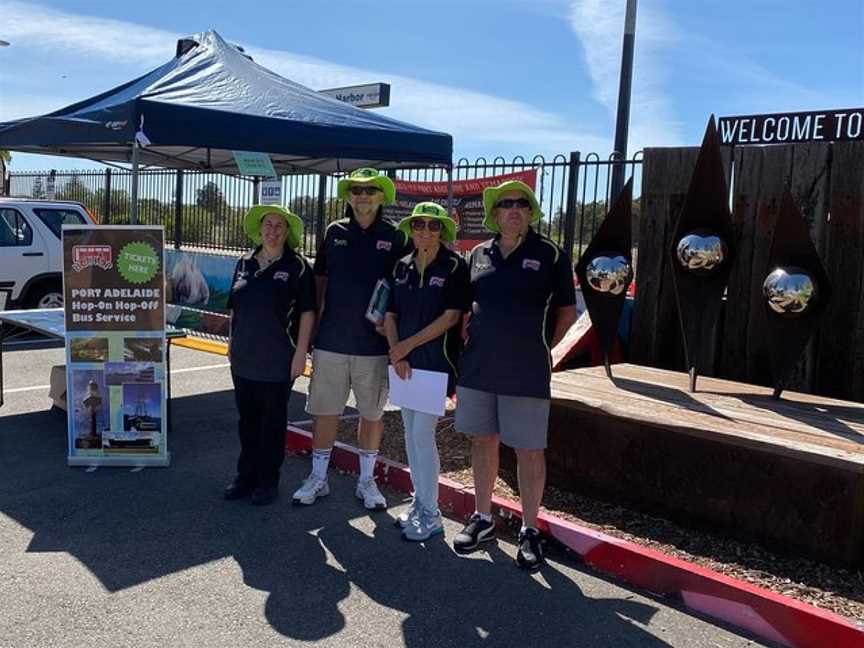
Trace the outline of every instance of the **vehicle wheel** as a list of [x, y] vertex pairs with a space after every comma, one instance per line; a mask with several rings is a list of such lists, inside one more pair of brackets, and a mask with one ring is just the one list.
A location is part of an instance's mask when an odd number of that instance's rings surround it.
[[64, 304], [63, 299], [63, 295], [60, 288], [55, 286], [36, 287], [33, 295], [28, 301], [28, 306], [31, 308], [45, 309], [50, 308], [62, 308]]

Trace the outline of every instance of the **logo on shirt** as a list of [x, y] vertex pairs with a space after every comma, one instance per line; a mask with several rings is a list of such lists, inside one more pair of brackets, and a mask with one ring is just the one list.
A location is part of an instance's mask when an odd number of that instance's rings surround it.
[[334, 246], [346, 246], [349, 244], [348, 243], [347, 239], [334, 238], [333, 243]]
[[429, 281], [429, 286], [432, 287], [432, 286], [443, 287], [445, 282], [445, 278], [438, 276], [432, 276]]
[[541, 264], [539, 260], [533, 259], [524, 259], [522, 265], [522, 269], [533, 269], [531, 270], [539, 271]]
[[290, 277], [290, 273], [283, 271], [276, 271], [273, 276], [274, 280], [288, 281]]
[[392, 242], [385, 240], [378, 240], [376, 246], [376, 250], [383, 250], [390, 251], [392, 247]]

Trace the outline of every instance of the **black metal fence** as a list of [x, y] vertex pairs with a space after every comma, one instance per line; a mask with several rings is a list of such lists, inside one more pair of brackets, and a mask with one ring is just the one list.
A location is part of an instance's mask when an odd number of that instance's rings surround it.
[[[634, 220], [639, 218], [641, 192], [641, 151], [628, 160], [621, 160], [613, 155], [603, 159], [593, 152], [583, 157], [578, 151], [566, 155], [556, 155], [550, 160], [538, 155], [529, 160], [520, 156], [508, 161], [499, 156], [490, 161], [482, 157], [472, 161], [462, 158], [453, 168], [453, 180], [475, 179], [533, 169], [537, 170], [537, 195], [545, 216], [538, 229], [569, 250], [576, 261], [607, 212], [613, 166], [620, 163], [625, 169], [625, 177], [634, 179]], [[242, 250], [249, 246], [242, 228], [242, 217], [255, 200], [258, 182], [253, 178], [192, 171], [146, 170], [139, 174], [139, 223], [165, 225], [166, 239], [178, 248], [201, 248], [217, 250]], [[80, 201], [102, 224], [129, 224], [131, 208], [131, 172], [124, 170], [108, 169], [95, 171], [12, 172], [10, 179], [9, 195], [45, 198], [52, 184], [55, 199]], [[318, 236], [327, 223], [342, 216], [345, 207], [336, 196], [336, 176], [301, 175], [282, 177], [283, 204], [301, 217], [305, 224], [303, 253], [314, 255]], [[395, 177], [402, 180], [434, 182], [446, 180], [446, 171], [440, 167], [396, 171]]]

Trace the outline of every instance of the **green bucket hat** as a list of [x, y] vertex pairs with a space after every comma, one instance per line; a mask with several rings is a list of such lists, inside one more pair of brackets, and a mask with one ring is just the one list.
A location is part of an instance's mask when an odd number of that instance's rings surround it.
[[273, 205], [254, 205], [247, 213], [244, 218], [244, 231], [256, 245], [262, 244], [261, 229], [263, 218], [270, 213], [274, 213], [283, 217], [287, 223], [288, 233], [286, 239], [286, 245], [295, 250], [299, 247], [303, 237], [303, 223], [301, 218], [284, 207]]
[[340, 179], [337, 184], [337, 197], [342, 200], [349, 200], [349, 189], [352, 184], [360, 184], [371, 183], [378, 187], [384, 194], [384, 205], [392, 204], [395, 200], [396, 189], [393, 181], [385, 175], [381, 175], [377, 169], [367, 167], [358, 169], [352, 172], [348, 177]]
[[517, 180], [510, 181], [506, 181], [499, 185], [485, 188], [483, 194], [483, 201], [485, 216], [483, 222], [483, 226], [488, 230], [495, 233], [499, 233], [499, 228], [497, 223], [493, 216], [493, 209], [502, 194], [509, 191], [519, 191], [523, 193], [532, 205], [532, 215], [530, 224], [534, 224], [542, 219], [543, 215], [533, 191], [529, 186], [522, 182]]
[[442, 224], [441, 239], [446, 242], [453, 242], [456, 238], [457, 225], [454, 219], [449, 216], [445, 208], [434, 202], [420, 202], [413, 209], [411, 215], [404, 218], [398, 223], [398, 229], [404, 233], [409, 237], [411, 236], [411, 221], [417, 218], [426, 218], [440, 221]]

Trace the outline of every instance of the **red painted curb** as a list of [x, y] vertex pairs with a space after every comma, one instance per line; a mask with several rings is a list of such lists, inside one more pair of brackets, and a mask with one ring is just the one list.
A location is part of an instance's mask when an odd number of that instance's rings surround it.
[[[686, 607], [782, 645], [798, 648], [864, 648], [864, 623], [856, 624], [841, 616], [640, 546], [541, 512], [538, 519], [540, 529], [578, 554], [591, 567], [614, 578], [657, 594], [679, 597]], [[439, 482], [440, 507], [464, 519], [474, 511], [474, 490], [442, 477]], [[392, 488], [408, 493], [412, 490], [408, 467], [385, 458], [379, 458], [375, 473]], [[351, 472], [358, 472], [358, 457], [356, 448], [337, 442], [330, 463], [339, 469]], [[286, 449], [291, 453], [311, 450], [311, 433], [289, 424], [286, 436]], [[521, 518], [521, 509], [518, 503], [493, 496], [493, 507]]]

